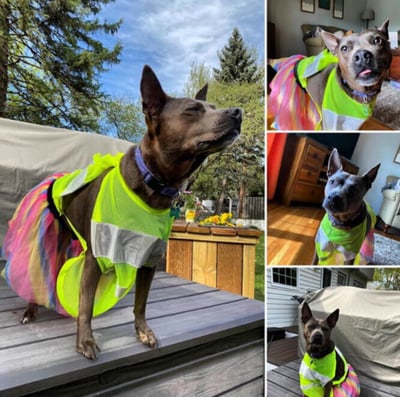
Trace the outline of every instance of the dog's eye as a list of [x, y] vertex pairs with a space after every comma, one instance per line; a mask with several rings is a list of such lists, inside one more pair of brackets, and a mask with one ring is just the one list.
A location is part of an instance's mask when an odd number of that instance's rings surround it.
[[187, 109], [186, 107], [186, 111], [191, 112], [198, 112], [203, 110], [203, 107], [199, 104], [195, 104], [191, 106], [190, 105]]
[[380, 37], [378, 36], [373, 39], [373, 44], [378, 45], [376, 46], [381, 46], [383, 43], [383, 39]]
[[348, 50], [348, 46], [344, 45], [340, 47], [340, 51], [343, 52], [347, 52]]
[[331, 179], [329, 180], [329, 184], [333, 185], [335, 182], [335, 180]]

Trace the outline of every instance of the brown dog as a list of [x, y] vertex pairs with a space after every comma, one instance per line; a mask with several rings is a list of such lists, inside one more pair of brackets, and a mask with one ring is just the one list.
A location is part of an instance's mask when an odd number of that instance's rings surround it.
[[376, 218], [371, 206], [363, 199], [376, 178], [380, 165], [380, 163], [361, 176], [351, 174], [344, 171], [341, 159], [337, 149], [333, 149], [329, 157], [327, 173], [328, 179], [324, 192], [323, 208], [327, 212], [322, 220], [315, 239], [316, 247], [313, 264], [334, 265], [368, 264], [373, 260], [374, 244], [374, 230]]
[[331, 331], [335, 327], [339, 317], [339, 308], [333, 312], [324, 320], [314, 318], [309, 305], [305, 302], [302, 308], [302, 321], [304, 329], [304, 336], [306, 344], [305, 349], [306, 351], [299, 371], [300, 383], [304, 396], [322, 396], [327, 397], [331, 396], [331, 391], [333, 387], [342, 389], [343, 395], [354, 397], [359, 396], [360, 390], [360, 384], [357, 376], [353, 368], [348, 364], [340, 351], [335, 347], [335, 343], [331, 338]]
[[[241, 110], [237, 108], [218, 110], [206, 101], [207, 86], [200, 90], [195, 99], [183, 98], [173, 98], [165, 94], [156, 76], [149, 66], [144, 66], [141, 82], [141, 91], [143, 107], [147, 128], [147, 132], [140, 143], [129, 150], [120, 160], [119, 171], [126, 187], [142, 200], [140, 206], [149, 207], [154, 212], [168, 210], [171, 206], [172, 200], [187, 179], [210, 154], [220, 151], [232, 143], [239, 136], [241, 124]], [[57, 207], [62, 219], [80, 236], [87, 242], [81, 279], [79, 297], [79, 313], [77, 317], [77, 351], [89, 359], [96, 358], [97, 345], [93, 335], [91, 326], [96, 290], [102, 275], [94, 241], [92, 235], [94, 228], [93, 216], [96, 204], [104, 182], [112, 171], [107, 169], [92, 181], [62, 197], [61, 209]], [[151, 262], [147, 262], [137, 270], [134, 310], [137, 337], [143, 343], [151, 347], [157, 347], [157, 339], [147, 324], [145, 314], [147, 299], [155, 268], [154, 250], [160, 257], [167, 245], [163, 240], [155, 249], [151, 248], [146, 258], [151, 257]], [[146, 235], [134, 243], [124, 240], [116, 245], [130, 251], [120, 254], [125, 257], [139, 250]], [[40, 301], [31, 301], [22, 319], [23, 323], [36, 319], [37, 304], [45, 304]], [[16, 266], [11, 259], [15, 257], [13, 252], [9, 252], [6, 268], [6, 274], [12, 274], [12, 266]], [[72, 234], [60, 226], [64, 233], [60, 245], [68, 245]], [[15, 236], [11, 227], [5, 241], [12, 241]], [[122, 230], [122, 237], [130, 234]], [[4, 252], [10, 251], [6, 243]], [[58, 202], [50, 196], [49, 201]]]
[[379, 28], [366, 30], [360, 33], [351, 33], [340, 38], [335, 35], [319, 29], [318, 33], [322, 38], [327, 48], [318, 55], [313, 57], [294, 56], [284, 60], [278, 60], [271, 63], [276, 72], [270, 84], [271, 92], [268, 104], [269, 112], [274, 119], [274, 128], [281, 130], [357, 130], [371, 116], [376, 97], [380, 91], [384, 79], [387, 75], [392, 57], [388, 36], [388, 19]]

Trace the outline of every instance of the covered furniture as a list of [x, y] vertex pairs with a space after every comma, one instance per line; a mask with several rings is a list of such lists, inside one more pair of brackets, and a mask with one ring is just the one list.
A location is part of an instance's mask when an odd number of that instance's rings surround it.
[[318, 27], [328, 32], [340, 35], [342, 35], [347, 32], [345, 29], [333, 26], [329, 26], [308, 24], [302, 24], [301, 27], [303, 35], [303, 41], [306, 47], [306, 55], [309, 56], [316, 55], [323, 50], [325, 46], [322, 38], [318, 35], [317, 30]]
[[384, 232], [388, 231], [390, 227], [394, 227], [400, 229], [400, 188], [397, 190], [397, 186], [400, 186], [399, 182], [396, 187], [395, 183], [400, 179], [399, 176], [388, 176], [386, 181], [388, 186], [393, 188], [387, 188], [382, 191], [383, 196], [383, 200], [379, 214], [380, 217], [384, 223]]

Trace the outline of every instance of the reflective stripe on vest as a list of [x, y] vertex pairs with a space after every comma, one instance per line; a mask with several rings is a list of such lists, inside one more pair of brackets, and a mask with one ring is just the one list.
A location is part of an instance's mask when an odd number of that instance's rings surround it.
[[[67, 195], [77, 190], [94, 179], [105, 171], [109, 170], [103, 179], [96, 200], [91, 221], [91, 240], [92, 252], [97, 261], [102, 273], [96, 293], [93, 315], [99, 315], [114, 306], [134, 285], [138, 268], [142, 266], [153, 266], [166, 250], [167, 241], [172, 225], [173, 219], [170, 215], [170, 210], [156, 210], [151, 208], [136, 195], [126, 184], [120, 172], [120, 164], [123, 154], [119, 154], [115, 156], [95, 156], [93, 162], [87, 169], [68, 175], [55, 182], [53, 190], [53, 198], [58, 210], [62, 214], [62, 198]], [[85, 257], [87, 243], [69, 221], [84, 249], [80, 256], [67, 261], [60, 270], [57, 280], [57, 293], [60, 303], [71, 316], [76, 317], [78, 313], [79, 301], [79, 288]]]
[[[348, 365], [342, 354], [338, 348], [334, 348], [336, 349], [323, 358], [314, 359], [306, 352], [304, 356], [299, 371], [300, 386], [304, 395], [308, 397], [320, 397], [324, 395], [324, 386], [331, 381], [333, 385], [338, 385], [346, 380], [348, 373]], [[336, 371], [336, 353], [340, 356], [344, 363], [345, 370], [343, 375], [340, 379], [333, 381]], [[334, 394], [331, 390], [331, 396]]]

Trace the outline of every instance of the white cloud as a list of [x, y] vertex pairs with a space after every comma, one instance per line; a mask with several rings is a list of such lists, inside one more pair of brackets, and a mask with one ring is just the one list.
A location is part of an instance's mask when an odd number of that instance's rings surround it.
[[128, 94], [137, 97], [141, 70], [144, 62], [153, 67], [165, 89], [170, 92], [181, 92], [188, 75], [192, 62], [205, 62], [206, 66], [219, 67], [217, 52], [226, 45], [234, 27], [238, 27], [247, 45], [256, 48], [261, 61], [263, 60], [264, 42], [264, 0], [202, 0], [173, 0], [169, 1], [161, 0], [118, 0], [104, 8], [101, 15], [111, 21], [122, 18], [125, 20], [117, 35], [124, 47], [121, 63], [113, 67], [103, 78], [104, 89], [111, 94]]

